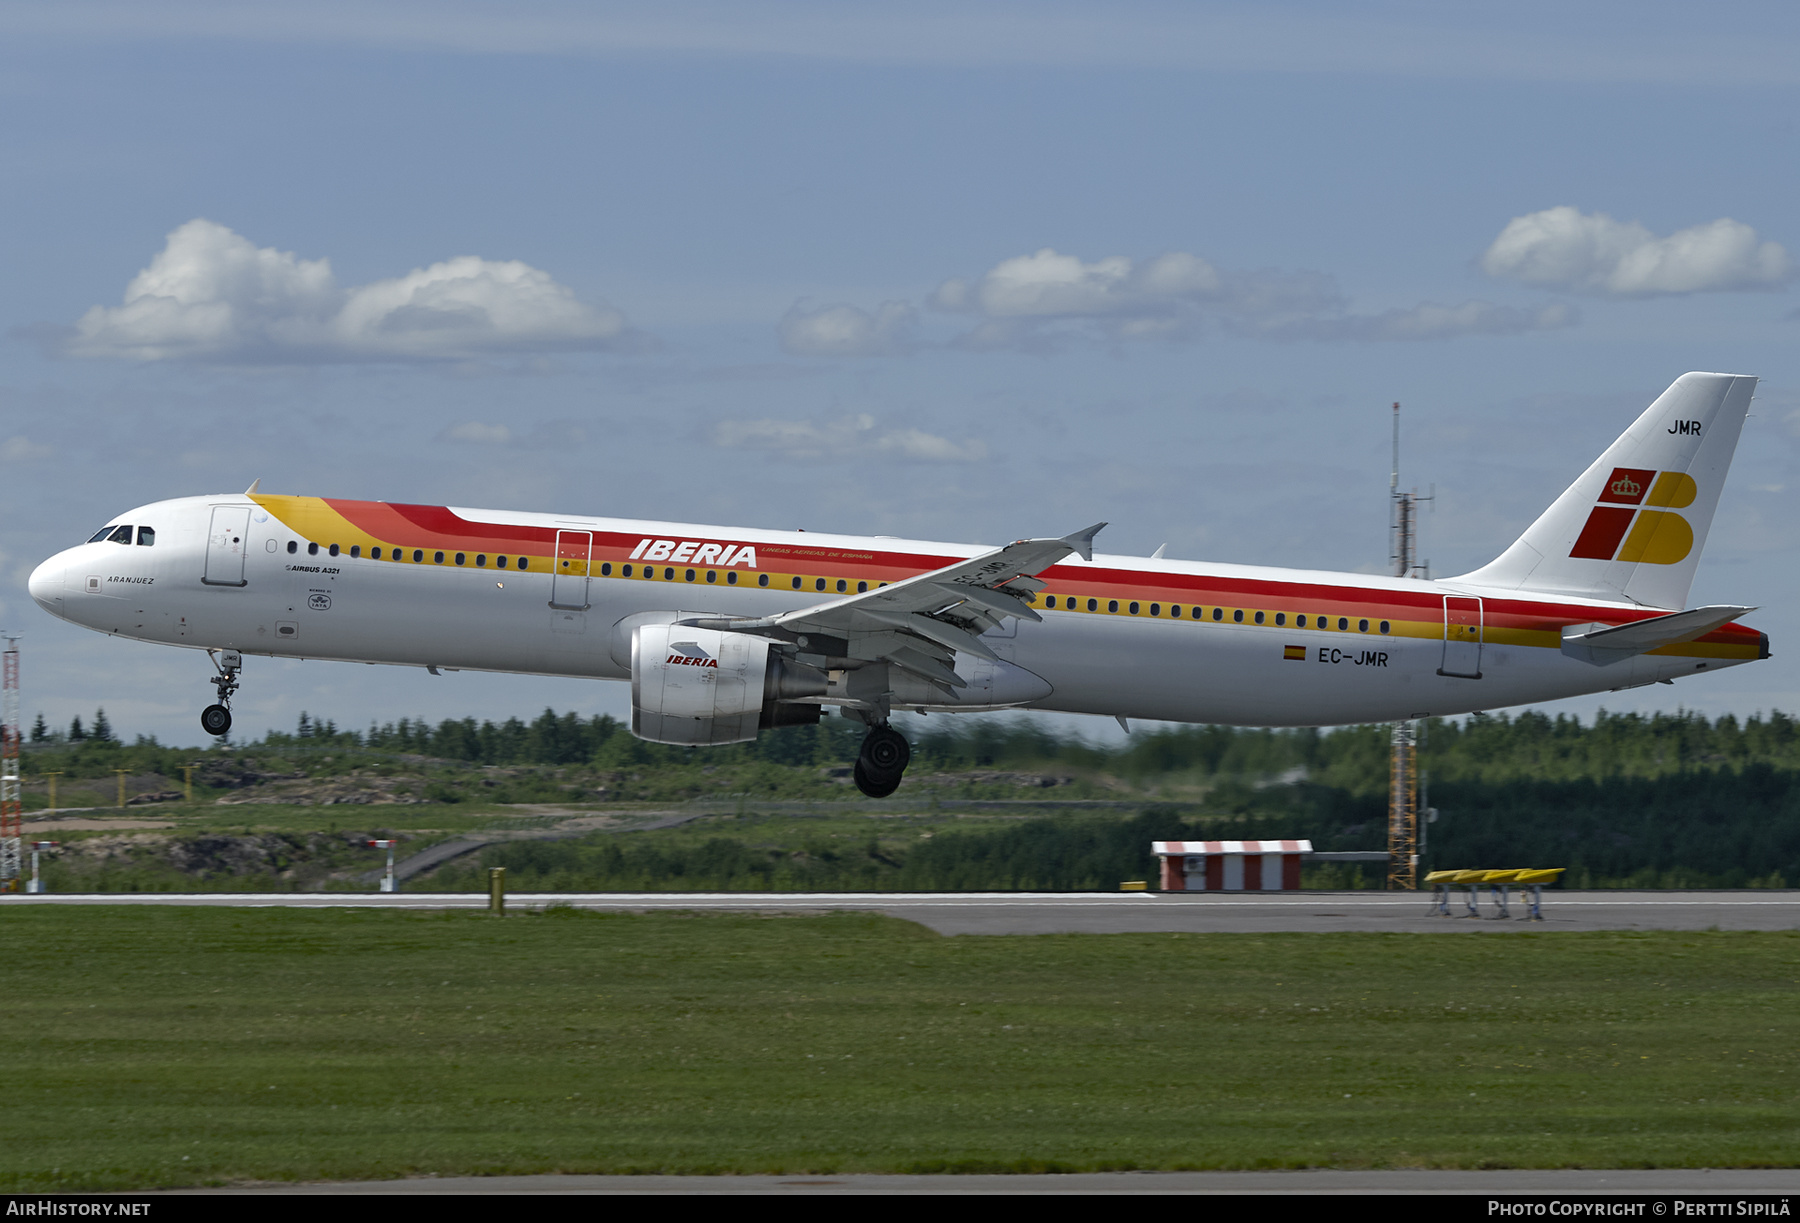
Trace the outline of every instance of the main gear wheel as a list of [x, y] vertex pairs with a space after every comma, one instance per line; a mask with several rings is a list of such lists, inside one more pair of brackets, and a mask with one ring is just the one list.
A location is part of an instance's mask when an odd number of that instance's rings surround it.
[[910, 760], [910, 747], [904, 736], [887, 725], [879, 725], [870, 730], [863, 743], [853, 770], [853, 778], [859, 790], [867, 796], [875, 798], [887, 797], [897, 789]]

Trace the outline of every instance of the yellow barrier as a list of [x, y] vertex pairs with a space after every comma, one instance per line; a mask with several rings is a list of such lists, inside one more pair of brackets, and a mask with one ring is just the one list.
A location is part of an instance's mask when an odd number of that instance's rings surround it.
[[1490, 886], [1498, 911], [1496, 917], [1508, 918], [1508, 888], [1515, 885], [1523, 892], [1529, 888], [1529, 920], [1542, 921], [1541, 898], [1543, 885], [1554, 882], [1568, 868], [1512, 868], [1493, 870], [1462, 869], [1430, 871], [1424, 881], [1433, 885], [1433, 897], [1429, 913], [1450, 917], [1449, 898], [1451, 885], [1462, 885], [1468, 889], [1465, 896], [1466, 916], [1479, 917], [1478, 899], [1480, 886]]

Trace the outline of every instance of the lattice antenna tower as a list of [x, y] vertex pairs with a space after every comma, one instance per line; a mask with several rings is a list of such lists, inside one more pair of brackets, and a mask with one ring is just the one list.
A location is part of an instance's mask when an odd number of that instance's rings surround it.
[[[1417, 885], [1420, 773], [1418, 763], [1419, 727], [1413, 720], [1393, 723], [1390, 744], [1390, 796], [1388, 826], [1388, 869], [1386, 885], [1390, 890], [1415, 890]], [[1416, 490], [1401, 492], [1399, 473], [1400, 403], [1394, 402], [1392, 410], [1392, 461], [1390, 481], [1390, 559], [1395, 577], [1429, 580], [1429, 562], [1417, 562], [1418, 512], [1420, 503], [1434, 500], [1435, 493], [1420, 497]]]
[[18, 635], [0, 632], [7, 645], [0, 657], [0, 669], [3, 673], [0, 701], [0, 890], [9, 891], [17, 890], [22, 872], [22, 808], [20, 762], [20, 704]]
[[1400, 419], [1401, 405], [1396, 401], [1392, 406], [1392, 463], [1390, 483], [1390, 562], [1394, 576], [1429, 579], [1429, 562], [1418, 560], [1418, 514], [1420, 504], [1435, 501], [1435, 491], [1425, 495], [1418, 494], [1416, 488], [1408, 492], [1401, 492], [1399, 478]]

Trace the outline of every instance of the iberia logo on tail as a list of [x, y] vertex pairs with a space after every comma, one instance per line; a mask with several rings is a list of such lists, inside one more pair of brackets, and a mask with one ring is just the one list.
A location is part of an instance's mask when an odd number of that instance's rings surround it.
[[1614, 468], [1569, 555], [1573, 558], [1673, 564], [1688, 557], [1695, 541], [1688, 520], [1673, 511], [1691, 505], [1698, 493], [1695, 479], [1683, 472]]

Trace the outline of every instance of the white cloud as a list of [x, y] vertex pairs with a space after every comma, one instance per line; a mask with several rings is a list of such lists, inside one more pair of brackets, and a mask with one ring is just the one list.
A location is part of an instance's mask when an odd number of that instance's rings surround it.
[[0, 443], [0, 461], [14, 462], [35, 460], [48, 457], [53, 453], [50, 447], [34, 442], [22, 435], [15, 435]]
[[721, 422], [714, 429], [714, 443], [725, 448], [769, 451], [797, 461], [862, 457], [881, 457], [919, 463], [964, 463], [984, 461], [988, 453], [985, 443], [976, 439], [958, 442], [914, 429], [881, 429], [871, 415], [862, 414], [834, 421], [817, 422], [765, 419]]
[[1293, 321], [1261, 330], [1262, 337], [1281, 340], [1368, 341], [1436, 340], [1477, 335], [1511, 335], [1569, 327], [1579, 320], [1579, 314], [1568, 305], [1554, 304], [1532, 309], [1521, 309], [1472, 300], [1453, 307], [1428, 302], [1410, 309], [1397, 309], [1377, 314], [1357, 315], [1349, 314]]
[[504, 425], [469, 421], [456, 424], [445, 430], [441, 436], [446, 440], [485, 445], [507, 445], [514, 439], [510, 429]]
[[127, 286], [121, 307], [92, 307], [63, 341], [62, 351], [73, 356], [244, 362], [334, 362], [454, 359], [551, 351], [624, 349], [643, 342], [613, 308], [586, 304], [544, 272], [523, 263], [459, 256], [395, 278], [344, 289], [336, 284], [327, 259], [303, 260], [291, 253], [257, 247], [225, 226], [198, 218], [171, 232], [163, 250]]
[[873, 356], [902, 355], [916, 348], [917, 311], [908, 302], [886, 301], [872, 314], [849, 304], [836, 304], [816, 310], [807, 310], [802, 302], [794, 304], [777, 327], [782, 349], [790, 354], [808, 356]]
[[1222, 271], [1206, 259], [1187, 252], [1169, 252], [1141, 261], [1118, 255], [1090, 262], [1046, 248], [1032, 254], [1004, 260], [974, 280], [955, 278], [942, 283], [928, 301], [938, 311], [979, 315], [984, 321], [951, 342], [953, 347], [974, 351], [1053, 351], [1079, 340], [1186, 340], [1197, 338], [1208, 325], [1232, 326], [1249, 321], [1265, 326], [1340, 308], [1342, 299], [1329, 277], [1313, 273]]
[[1482, 257], [1482, 268], [1492, 276], [1540, 286], [1604, 295], [1633, 296], [1779, 288], [1796, 277], [1795, 263], [1780, 243], [1760, 240], [1754, 228], [1726, 217], [1659, 238], [1638, 222], [1620, 222], [1603, 213], [1587, 215], [1570, 206], [1561, 206], [1512, 219]]
[[1578, 317], [1562, 304], [1521, 310], [1473, 300], [1452, 307], [1432, 303], [1375, 314], [1352, 314], [1331, 278], [1315, 272], [1227, 271], [1196, 255], [1175, 251], [1140, 261], [1118, 256], [1087, 262], [1047, 249], [1003, 261], [978, 278], [946, 280], [929, 299], [935, 310], [979, 315], [978, 324], [949, 343], [966, 351], [1054, 352], [1077, 342], [1192, 341], [1211, 330], [1259, 339], [1381, 342], [1515, 334], [1571, 326]]
[[1169, 312], [1182, 302], [1216, 300], [1224, 288], [1219, 272], [1204, 259], [1178, 251], [1138, 263], [1119, 255], [1088, 263], [1045, 247], [1034, 254], [1002, 261], [972, 284], [956, 278], [943, 283], [933, 296], [931, 304], [941, 310], [978, 313], [993, 317], [1089, 317]]

